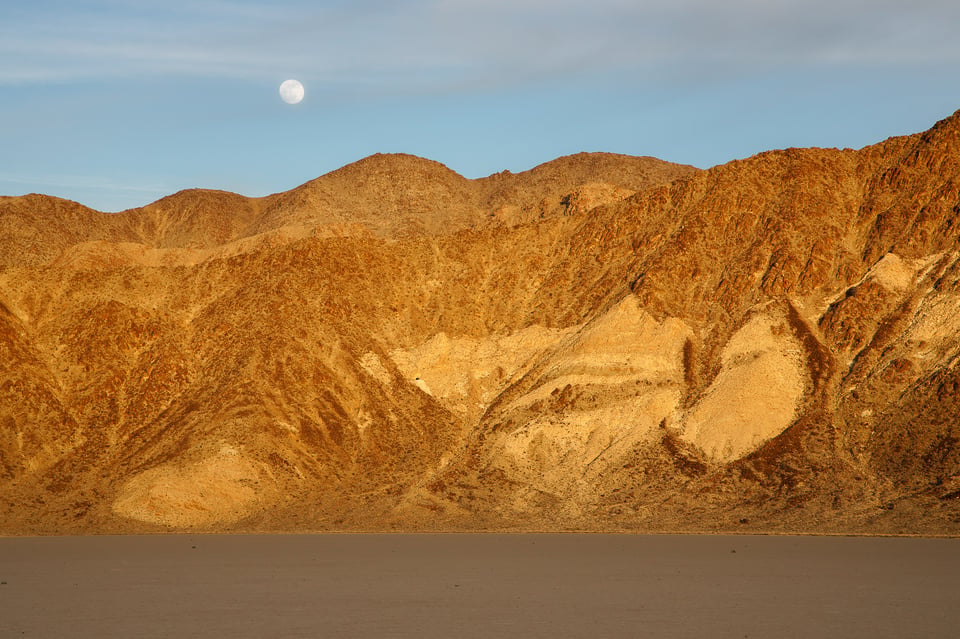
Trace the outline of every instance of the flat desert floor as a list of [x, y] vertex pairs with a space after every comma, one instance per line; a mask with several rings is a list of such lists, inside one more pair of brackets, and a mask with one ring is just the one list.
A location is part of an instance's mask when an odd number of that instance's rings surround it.
[[172, 638], [399, 637], [659, 637], [721, 638], [764, 637], [924, 638], [955, 637], [960, 619], [960, 539], [817, 537], [425, 534], [419, 535], [164, 536], [0, 538], [0, 637], [168, 637]]

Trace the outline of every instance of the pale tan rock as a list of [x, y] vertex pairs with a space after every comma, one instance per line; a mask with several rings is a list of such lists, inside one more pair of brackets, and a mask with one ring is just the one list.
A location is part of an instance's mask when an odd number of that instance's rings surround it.
[[180, 528], [187, 528], [234, 522], [248, 515], [259, 506], [263, 506], [265, 493], [272, 493], [269, 477], [255, 463], [248, 459], [235, 447], [224, 445], [217, 454], [194, 462], [168, 462], [145, 471], [131, 478], [122, 486], [112, 507], [117, 514], [144, 522]]
[[805, 391], [805, 364], [801, 345], [792, 334], [785, 318], [758, 313], [733, 335], [720, 353], [720, 371], [703, 396], [683, 417], [681, 438], [700, 448], [714, 461], [729, 462], [757, 449], [763, 443], [781, 433], [793, 423]]

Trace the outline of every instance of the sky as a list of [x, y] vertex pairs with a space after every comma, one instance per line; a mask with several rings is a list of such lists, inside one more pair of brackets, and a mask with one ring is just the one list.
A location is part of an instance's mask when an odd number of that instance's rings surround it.
[[[300, 0], [0, 0], [0, 196], [39, 192], [71, 199], [106, 212], [140, 206], [187, 187], [215, 188], [255, 197], [286, 190], [376, 152], [406, 152], [439, 161], [468, 178], [482, 177], [501, 170], [522, 171], [560, 156], [587, 150], [652, 156], [705, 168], [767, 150], [794, 146], [863, 147], [891, 136], [923, 131], [960, 108], [960, 2], [949, 0], [401, 0], [314, 1]], [[278, 86], [293, 77], [307, 90], [302, 103], [291, 105], [279, 99]]]

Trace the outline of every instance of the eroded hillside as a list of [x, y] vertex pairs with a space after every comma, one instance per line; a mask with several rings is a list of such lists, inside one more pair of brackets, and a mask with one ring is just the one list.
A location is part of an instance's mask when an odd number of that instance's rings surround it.
[[704, 171], [644, 158], [599, 154], [569, 156], [525, 172], [469, 181], [437, 163], [410, 156], [373, 156], [289, 191], [257, 200], [214, 191], [185, 191], [142, 208], [110, 216], [43, 195], [0, 200], [0, 532], [219, 530], [565, 529], [956, 533], [960, 524], [959, 378], [954, 369], [960, 346], [960, 114], [922, 134], [894, 139], [860, 150], [802, 149], [778, 150]]

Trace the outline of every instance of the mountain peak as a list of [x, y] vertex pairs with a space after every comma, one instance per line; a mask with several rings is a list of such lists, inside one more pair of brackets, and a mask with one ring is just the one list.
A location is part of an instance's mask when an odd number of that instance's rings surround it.
[[419, 156], [405, 153], [376, 153], [349, 164], [332, 172], [332, 174], [342, 173], [403, 173], [413, 171], [429, 171], [441, 174], [452, 174], [462, 178], [461, 176], [445, 165], [439, 162]]

